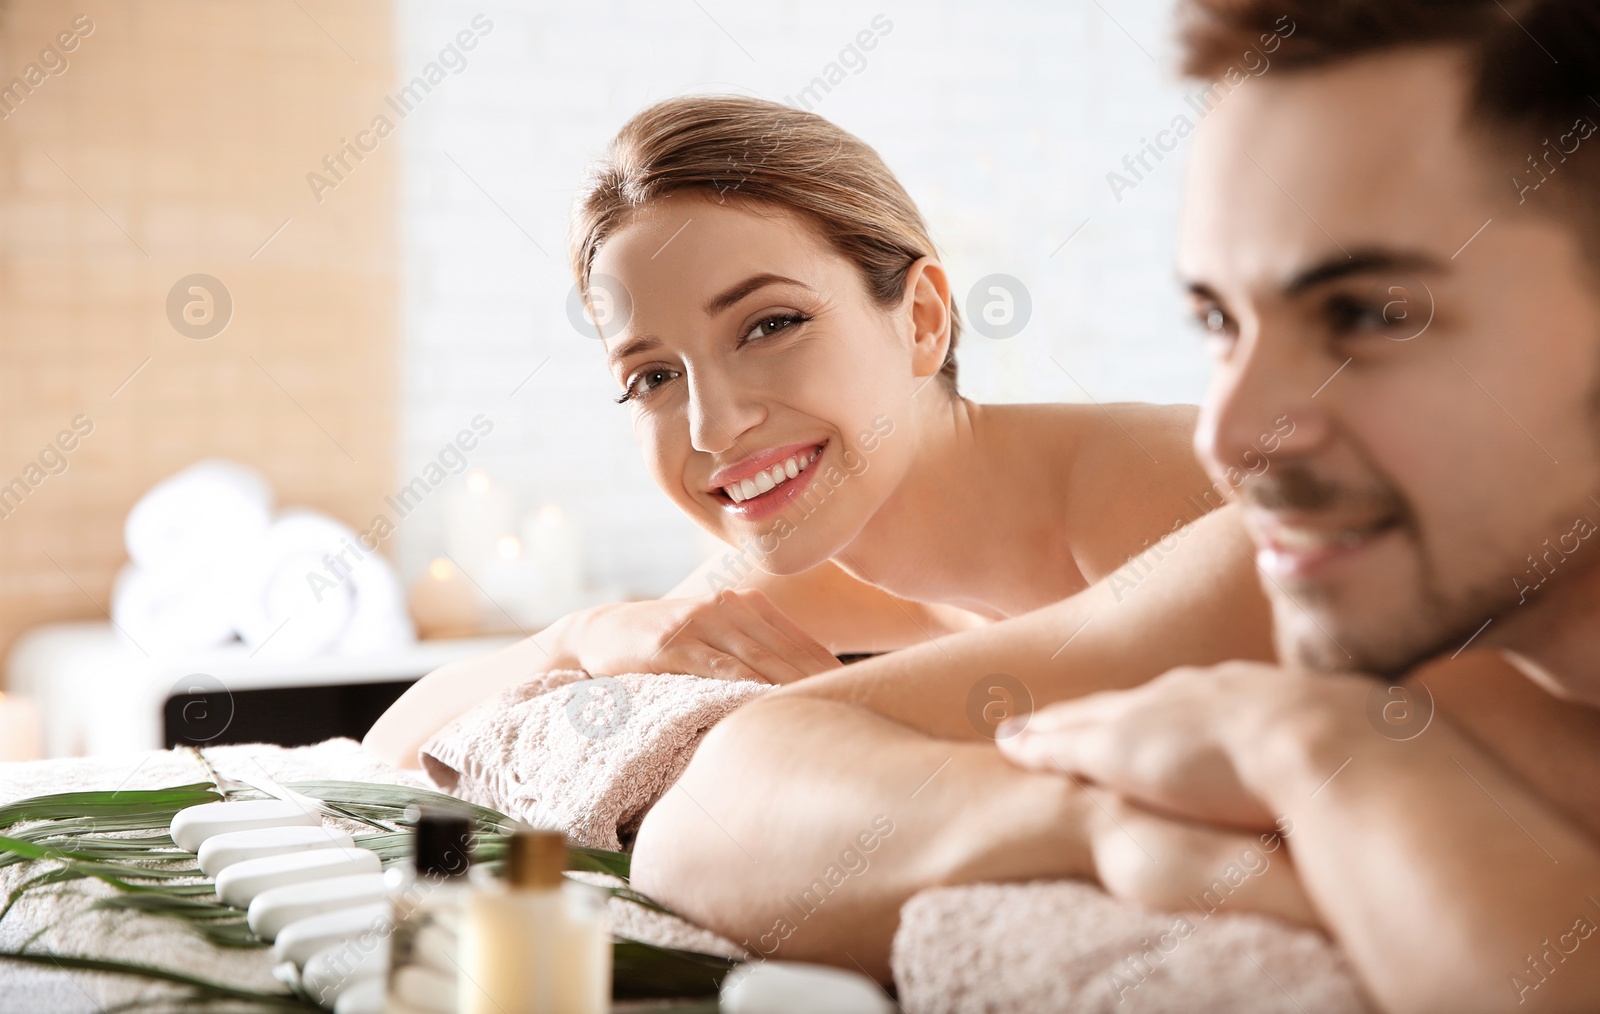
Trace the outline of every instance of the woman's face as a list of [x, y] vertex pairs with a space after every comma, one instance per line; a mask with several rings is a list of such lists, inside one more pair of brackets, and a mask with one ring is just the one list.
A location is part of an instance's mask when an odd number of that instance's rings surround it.
[[[631, 308], [604, 340], [609, 366], [633, 415], [635, 432], [656, 483], [694, 521], [740, 551], [746, 573], [751, 565], [777, 574], [796, 573], [825, 561], [849, 546], [902, 480], [913, 459], [917, 434], [910, 401], [924, 383], [934, 383], [938, 363], [914, 339], [912, 293], [898, 307], [882, 308], [870, 297], [855, 267], [792, 212], [678, 194], [640, 210], [601, 247], [592, 267], [591, 292], [621, 286], [603, 298]], [[737, 564], [725, 577], [734, 585], [743, 576]]]

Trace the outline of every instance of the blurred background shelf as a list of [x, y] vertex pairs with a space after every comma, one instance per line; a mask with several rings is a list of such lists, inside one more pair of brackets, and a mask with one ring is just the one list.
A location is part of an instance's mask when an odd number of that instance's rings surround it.
[[61, 623], [33, 628], [16, 643], [8, 659], [6, 679], [13, 704], [29, 701], [42, 719], [42, 752], [47, 757], [125, 753], [184, 744], [204, 745], [237, 742], [314, 743], [335, 735], [360, 738], [388, 705], [421, 676], [453, 660], [492, 651], [516, 639], [504, 636], [419, 641], [400, 651], [360, 657], [329, 656], [300, 661], [254, 659], [242, 643], [171, 658], [151, 658], [119, 636], [108, 623]]

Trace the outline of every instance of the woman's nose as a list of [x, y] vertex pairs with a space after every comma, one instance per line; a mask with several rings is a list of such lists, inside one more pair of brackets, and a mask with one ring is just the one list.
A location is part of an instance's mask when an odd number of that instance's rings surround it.
[[766, 411], [758, 393], [735, 383], [726, 375], [691, 368], [687, 371], [688, 393], [688, 416], [691, 444], [696, 451], [715, 454], [723, 453], [736, 444], [740, 436], [764, 420]]

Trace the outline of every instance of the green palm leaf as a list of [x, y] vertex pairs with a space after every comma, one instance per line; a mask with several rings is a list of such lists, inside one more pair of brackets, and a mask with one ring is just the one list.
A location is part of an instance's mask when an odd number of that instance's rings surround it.
[[179, 810], [192, 805], [221, 800], [223, 796], [212, 784], [204, 782], [164, 789], [72, 792], [34, 797], [0, 807], [0, 829], [24, 821], [76, 818], [121, 818], [143, 814], [164, 813], [168, 820]]
[[[166, 789], [65, 793], [22, 800], [0, 808], [0, 865], [38, 861], [58, 864], [16, 885], [0, 909], [1, 920], [28, 890], [89, 878], [103, 881], [119, 893], [98, 899], [78, 914], [98, 910], [128, 911], [178, 920], [219, 947], [254, 947], [263, 945], [248, 929], [243, 910], [221, 903], [189, 853], [177, 849], [167, 830], [176, 811], [199, 803], [261, 795], [258, 790], [222, 793], [206, 782]], [[433, 804], [464, 810], [476, 821], [474, 861], [497, 866], [505, 855], [507, 835], [522, 824], [509, 816], [437, 792], [394, 785], [329, 780], [286, 783], [286, 787], [313, 798], [329, 812], [368, 825], [374, 831], [354, 836], [357, 844], [376, 853], [386, 865], [410, 856], [412, 835], [405, 827], [408, 808]], [[713, 997], [733, 963], [727, 959], [619, 938], [614, 943], [614, 992], [619, 998]], [[317, 1010], [308, 1000], [285, 994], [264, 994], [224, 987], [178, 972], [87, 957], [63, 957], [28, 951], [26, 944], [20, 952], [0, 952], [0, 959], [152, 977], [190, 990], [173, 1002], [177, 1009], [224, 1000], [256, 1005], [249, 1010]], [[625, 882], [603, 888], [613, 896], [662, 913], [670, 911], [629, 886], [630, 857], [622, 852], [577, 846], [570, 850], [569, 870], [606, 874]], [[697, 1005], [683, 1010], [716, 1009]]]
[[267, 1011], [317, 1011], [323, 1008], [289, 994], [263, 993], [227, 986], [180, 972], [153, 966], [87, 956], [60, 955], [34, 952], [0, 950], [0, 960], [66, 970], [98, 972], [132, 976], [151, 981], [167, 982], [190, 990], [194, 1002], [206, 1005], [193, 1008], [199, 1010], [215, 1010], [214, 1002], [227, 1001], [250, 1005], [247, 1009]]

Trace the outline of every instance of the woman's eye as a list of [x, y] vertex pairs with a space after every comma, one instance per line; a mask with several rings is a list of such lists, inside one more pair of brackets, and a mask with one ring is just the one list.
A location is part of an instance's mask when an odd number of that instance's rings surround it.
[[753, 338], [763, 338], [779, 331], [811, 319], [799, 314], [780, 314], [761, 319], [745, 333], [743, 340], [749, 340]]
[[622, 396], [617, 399], [619, 403], [626, 402], [649, 395], [656, 389], [681, 375], [676, 371], [662, 367], [651, 367], [634, 374], [629, 380]]

